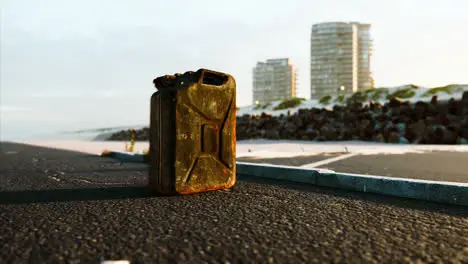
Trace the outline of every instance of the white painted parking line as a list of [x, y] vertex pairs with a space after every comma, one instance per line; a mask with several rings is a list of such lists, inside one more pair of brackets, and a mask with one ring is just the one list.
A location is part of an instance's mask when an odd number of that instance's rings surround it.
[[345, 154], [340, 156], [327, 159], [316, 162], [303, 165], [302, 165], [299, 167], [306, 168], [317, 168], [317, 167], [332, 163], [337, 161], [342, 160], [353, 157], [361, 154], [357, 153], [348, 153], [350, 154]]
[[[246, 162], [241, 162], [237, 161], [236, 164], [239, 165], [253, 165], [259, 167], [275, 168], [286, 169], [298, 169], [298, 167], [296, 166], [292, 166], [280, 165], [264, 163]], [[313, 171], [316, 171], [320, 173], [335, 173], [333, 170], [317, 168], [309, 167], [301, 169], [305, 169]]]

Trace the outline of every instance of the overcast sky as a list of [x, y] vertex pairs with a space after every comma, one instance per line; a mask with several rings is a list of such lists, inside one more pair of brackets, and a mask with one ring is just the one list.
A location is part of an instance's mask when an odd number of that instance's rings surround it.
[[428, 86], [434, 86], [452, 83], [468, 83], [468, 1], [464, 0], [287, 0], [201, 0], [197, 1], [185, 0], [40, 0], [1, 0], [4, 11], [1, 54], [0, 127], [0, 139], [22, 138], [29, 135], [58, 131], [149, 123], [149, 96], [155, 91], [151, 81], [157, 76], [198, 69], [203, 67], [230, 73], [236, 78], [238, 105], [249, 105], [252, 99], [252, 68], [257, 62], [270, 58], [289, 57], [298, 69], [299, 79], [298, 96], [309, 97], [309, 82], [310, 36], [312, 24], [330, 21], [355, 21], [372, 24], [371, 32], [375, 47], [371, 62], [377, 86], [392, 86], [411, 83]]

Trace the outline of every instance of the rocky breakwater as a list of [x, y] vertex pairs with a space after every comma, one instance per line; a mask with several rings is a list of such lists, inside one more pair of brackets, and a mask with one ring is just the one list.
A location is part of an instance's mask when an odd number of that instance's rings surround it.
[[[115, 133], [110, 136], [107, 140], [114, 141], [129, 141], [131, 137], [132, 131], [131, 129], [127, 130], [123, 130]], [[135, 141], [145, 141], [149, 140], [149, 129], [150, 128], [146, 127], [144, 128], [135, 130]]]
[[[414, 103], [406, 102], [398, 98], [392, 98], [384, 105], [372, 101], [365, 104], [357, 96], [349, 98], [345, 105], [335, 105], [332, 109], [322, 108], [300, 109], [297, 113], [277, 116], [264, 113], [259, 116], [245, 115], [237, 117], [237, 140], [254, 139], [280, 139], [326, 141], [356, 140], [393, 143], [436, 144], [468, 144], [468, 91], [465, 91], [461, 100], [452, 99], [439, 102], [437, 96], [432, 97], [430, 102], [421, 101]], [[108, 140], [130, 140], [131, 131], [121, 131], [112, 135]], [[145, 128], [136, 131], [136, 141], [149, 140], [149, 128]]]
[[364, 104], [352, 96], [344, 106], [335, 106], [331, 109], [320, 108], [301, 109], [295, 114], [275, 116], [263, 113], [259, 116], [245, 115], [237, 119], [237, 140], [261, 138], [270, 139], [287, 139], [327, 141], [357, 140], [396, 143], [435, 144], [468, 144], [468, 92], [464, 92], [462, 100], [451, 99], [440, 103], [435, 95], [429, 103], [420, 101], [413, 104], [394, 97], [384, 105], [372, 102]]

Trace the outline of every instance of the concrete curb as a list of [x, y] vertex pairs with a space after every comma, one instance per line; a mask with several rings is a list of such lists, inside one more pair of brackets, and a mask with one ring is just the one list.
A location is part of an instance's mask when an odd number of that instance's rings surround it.
[[278, 179], [311, 184], [318, 186], [328, 187], [393, 196], [406, 198], [410, 198], [422, 200], [468, 206], [468, 184], [447, 182], [431, 181], [402, 178], [393, 178], [389, 177], [343, 173], [313, 169], [283, 166], [275, 166], [242, 162], [237, 162], [237, 174], [249, 176]]
[[[285, 180], [294, 182], [305, 183], [320, 186], [363, 192], [429, 201], [459, 205], [468, 206], [468, 183], [463, 183], [445, 182], [435, 181], [419, 180], [404, 178], [398, 178], [335, 172], [330, 170], [306, 168], [265, 164], [242, 162], [237, 162], [236, 169], [237, 175]], [[142, 154], [137, 154], [125, 152], [109, 152], [106, 156], [117, 159], [122, 162], [144, 162], [144, 158]]]

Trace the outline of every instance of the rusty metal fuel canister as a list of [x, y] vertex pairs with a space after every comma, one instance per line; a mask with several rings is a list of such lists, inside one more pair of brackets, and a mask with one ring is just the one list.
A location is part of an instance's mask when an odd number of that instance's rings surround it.
[[235, 184], [236, 180], [236, 86], [234, 78], [228, 74], [205, 69], [201, 69], [195, 72], [187, 72], [183, 74], [167, 75], [156, 78], [153, 82], [158, 90], [151, 96], [150, 125], [150, 144], [149, 155], [150, 175], [149, 186], [156, 192], [166, 194], [187, 194], [229, 188]]

